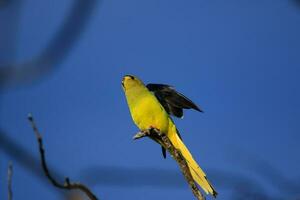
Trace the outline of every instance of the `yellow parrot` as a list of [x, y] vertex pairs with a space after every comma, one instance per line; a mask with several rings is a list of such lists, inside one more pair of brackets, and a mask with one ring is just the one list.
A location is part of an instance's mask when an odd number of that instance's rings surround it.
[[177, 117], [182, 117], [183, 113], [182, 109], [188, 109], [192, 108], [196, 110], [201, 111], [195, 104], [183, 95], [174, 90], [171, 86], [160, 84], [148, 84], [147, 86], [140, 80], [136, 77], [131, 75], [125, 75], [122, 81], [122, 85], [133, 121], [141, 131], [151, 128], [155, 128], [166, 135], [171, 141], [175, 148], [179, 150], [187, 161], [192, 176], [195, 182], [208, 194], [210, 194], [216, 197], [217, 193], [208, 180], [205, 174], [194, 159], [189, 151], [182, 141], [178, 131], [174, 123], [170, 117], [169, 114], [173, 115]]

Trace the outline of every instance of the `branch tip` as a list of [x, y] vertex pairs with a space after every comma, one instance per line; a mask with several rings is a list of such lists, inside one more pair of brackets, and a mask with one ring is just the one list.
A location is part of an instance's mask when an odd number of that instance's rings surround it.
[[53, 177], [48, 168], [45, 156], [45, 152], [43, 144], [43, 140], [41, 135], [38, 130], [34, 120], [32, 114], [28, 114], [28, 119], [31, 124], [33, 130], [36, 136], [36, 137], [38, 144], [41, 162], [42, 168], [47, 179], [56, 187], [60, 189], [69, 190], [78, 190], [84, 193], [89, 199], [94, 200], [98, 200], [98, 199], [91, 191], [88, 187], [82, 184], [78, 183], [72, 183], [68, 177], [65, 178], [65, 182], [64, 183], [60, 183]]
[[29, 121], [31, 121], [32, 123], [33, 119], [32, 113], [29, 113], [27, 117]]

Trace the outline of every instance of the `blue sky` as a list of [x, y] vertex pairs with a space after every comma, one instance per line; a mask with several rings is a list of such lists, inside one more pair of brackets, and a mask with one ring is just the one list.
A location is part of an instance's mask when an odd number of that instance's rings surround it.
[[[186, 111], [184, 119], [175, 121], [187, 145], [218, 191], [220, 199], [238, 198], [236, 194], [251, 190], [249, 184], [257, 185], [255, 192], [271, 197], [291, 199], [299, 195], [299, 167], [300, 95], [299, 91], [300, 39], [300, 4], [296, 1], [271, 0], [249, 1], [216, 1], [198, 0], [178, 1], [105, 0], [94, 5], [87, 23], [69, 52], [61, 58], [55, 71], [49, 75], [30, 84], [2, 89], [0, 99], [0, 128], [38, 160], [38, 154], [36, 140], [26, 119], [27, 113], [32, 112], [43, 135], [49, 165], [64, 175], [88, 184], [101, 199], [179, 199], [193, 199], [192, 194], [181, 175], [175, 162], [169, 157], [164, 161], [158, 145], [148, 139], [132, 142], [132, 136], [138, 131], [131, 120], [121, 85], [121, 77], [126, 74], [134, 74], [146, 82], [171, 84], [203, 108], [205, 112]], [[1, 40], [1, 63], [21, 62], [37, 55], [47, 44], [63, 23], [73, 1], [46, 1], [40, 2], [29, 0], [23, 3], [0, 8], [0, 15], [3, 20], [0, 25], [7, 28]], [[6, 199], [6, 169], [9, 161], [13, 160], [15, 172], [13, 179], [14, 199], [60, 199], [58, 193], [30, 172], [12, 156], [0, 148], [0, 199]]]

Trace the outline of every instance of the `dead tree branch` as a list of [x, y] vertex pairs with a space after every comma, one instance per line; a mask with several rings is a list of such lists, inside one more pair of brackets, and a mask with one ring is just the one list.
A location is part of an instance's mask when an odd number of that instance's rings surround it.
[[147, 129], [149, 130], [139, 132], [132, 138], [135, 139], [139, 139], [147, 136], [154, 140], [164, 147], [171, 155], [176, 161], [179, 165], [181, 171], [189, 185], [194, 195], [197, 199], [198, 200], [205, 200], [205, 198], [200, 191], [194, 180], [192, 176], [186, 160], [178, 149], [176, 149], [170, 140], [166, 135], [162, 133], [158, 130], [153, 128]]
[[8, 186], [8, 200], [12, 200], [13, 199], [12, 184], [13, 167], [13, 166], [11, 162], [10, 162], [8, 166], [7, 176]]
[[45, 150], [44, 150], [42, 137], [39, 131], [38, 130], [34, 120], [31, 114], [29, 114], [28, 117], [29, 122], [30, 122], [38, 142], [40, 155], [42, 168], [46, 176], [53, 185], [58, 188], [66, 190], [78, 190], [84, 193], [92, 200], [98, 200], [98, 199], [91, 191], [88, 187], [80, 183], [72, 183], [68, 177], [65, 178], [65, 182], [62, 184], [57, 181], [56, 180], [51, 174], [47, 166], [46, 160], [45, 157]]

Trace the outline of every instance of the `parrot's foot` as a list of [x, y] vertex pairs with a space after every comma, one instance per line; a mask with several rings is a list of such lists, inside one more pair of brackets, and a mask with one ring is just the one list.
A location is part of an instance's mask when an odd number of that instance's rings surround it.
[[140, 139], [149, 135], [147, 133], [146, 131], [141, 131], [139, 132], [135, 135], [134, 135], [133, 139], [135, 140]]
[[154, 133], [158, 134], [159, 136], [160, 134], [160, 130], [151, 126], [149, 129], [144, 130], [140, 131], [135, 135], [134, 136], [133, 138], [134, 140], [149, 136], [150, 136]]

